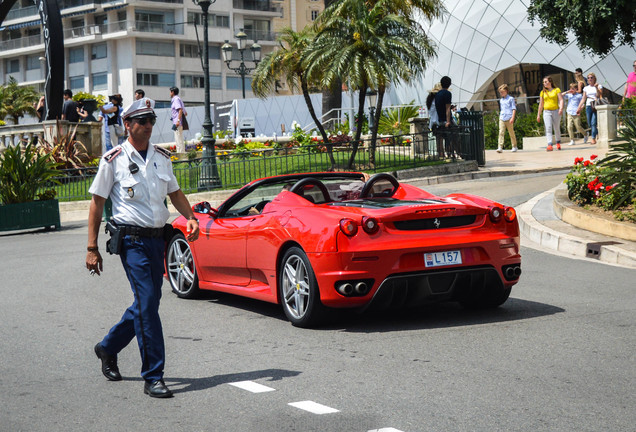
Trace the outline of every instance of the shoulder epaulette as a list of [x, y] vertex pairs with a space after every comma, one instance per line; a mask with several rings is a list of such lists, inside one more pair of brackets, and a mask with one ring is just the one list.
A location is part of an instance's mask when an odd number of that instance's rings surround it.
[[169, 159], [171, 158], [172, 153], [168, 150], [162, 147], [155, 145], [155, 150], [160, 154]]
[[106, 153], [104, 154], [103, 158], [109, 163], [122, 152], [122, 148], [121, 146], [117, 146], [112, 149]]

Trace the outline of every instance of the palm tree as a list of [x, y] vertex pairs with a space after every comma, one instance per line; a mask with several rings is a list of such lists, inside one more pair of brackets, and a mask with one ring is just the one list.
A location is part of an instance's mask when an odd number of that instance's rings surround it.
[[36, 90], [29, 86], [19, 86], [15, 78], [11, 76], [7, 84], [0, 86], [0, 119], [11, 118], [15, 124], [19, 124], [19, 118], [27, 114], [36, 115], [35, 104], [39, 99], [39, 95]]
[[292, 92], [300, 88], [311, 116], [318, 128], [328, 152], [332, 171], [335, 167], [335, 161], [333, 155], [332, 146], [323, 125], [317, 116], [310, 97], [309, 90], [312, 83], [305, 71], [302, 62], [302, 55], [315, 36], [309, 27], [299, 32], [295, 32], [290, 28], [284, 28], [278, 39], [279, 48], [266, 56], [258, 65], [252, 77], [252, 90], [258, 97], [265, 98], [272, 93], [277, 81], [285, 79]]
[[[361, 0], [343, 0], [324, 12], [319, 18], [317, 25], [318, 31], [315, 41], [308, 49], [303, 62], [309, 76], [321, 76], [323, 86], [328, 87], [338, 78], [348, 83], [350, 90], [359, 92], [359, 98], [356, 133], [349, 162], [349, 169], [353, 166], [362, 131], [365, 93], [368, 89], [378, 92], [376, 112], [381, 114], [384, 94], [389, 85], [400, 82], [410, 82], [424, 71], [427, 59], [435, 55], [434, 45], [425, 34], [422, 27], [406, 16], [395, 5], [395, 0], [376, 0], [365, 2]], [[373, 166], [375, 162], [375, 141], [379, 121], [374, 123], [371, 140], [369, 162]]]

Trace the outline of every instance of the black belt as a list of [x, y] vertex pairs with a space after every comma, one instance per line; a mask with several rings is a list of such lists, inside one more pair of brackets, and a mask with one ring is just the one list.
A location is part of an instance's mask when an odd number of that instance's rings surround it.
[[163, 237], [164, 233], [164, 227], [158, 228], [149, 228], [139, 227], [131, 225], [123, 225], [119, 224], [117, 225], [124, 235], [130, 235], [140, 237]]

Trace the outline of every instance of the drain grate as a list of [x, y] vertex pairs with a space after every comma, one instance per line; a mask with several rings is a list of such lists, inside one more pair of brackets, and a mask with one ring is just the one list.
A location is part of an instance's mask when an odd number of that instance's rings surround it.
[[586, 257], [597, 259], [599, 259], [602, 246], [621, 244], [620, 242], [610, 241], [605, 241], [607, 242], [602, 242], [588, 243], [586, 248], [587, 252], [586, 253]]

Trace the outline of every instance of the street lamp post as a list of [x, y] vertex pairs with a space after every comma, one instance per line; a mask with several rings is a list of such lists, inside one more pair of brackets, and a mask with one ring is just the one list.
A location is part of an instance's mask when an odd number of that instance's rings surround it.
[[203, 148], [203, 157], [199, 182], [199, 189], [206, 189], [221, 185], [216, 161], [215, 148], [215, 141], [212, 130], [213, 126], [211, 119], [210, 106], [209, 48], [208, 45], [208, 8], [217, 0], [193, 0], [194, 3], [201, 7], [202, 13], [204, 31], [203, 40], [203, 60], [202, 64], [204, 75], [205, 116], [202, 126], [203, 128], [201, 141]]
[[375, 112], [376, 106], [377, 92], [373, 90], [369, 89], [366, 92], [366, 96], [369, 106], [369, 131], [371, 132], [375, 125]]
[[255, 64], [254, 68], [249, 68], [245, 65], [244, 52], [246, 50], [247, 34], [242, 29], [234, 36], [237, 40], [237, 47], [240, 54], [240, 63], [238, 67], [231, 67], [232, 57], [232, 47], [227, 39], [222, 47], [222, 51], [223, 59], [229, 69], [237, 73], [241, 76], [242, 84], [242, 95], [245, 100], [245, 77], [256, 68], [261, 59], [261, 47], [256, 40], [250, 48], [253, 57], [252, 60]]

